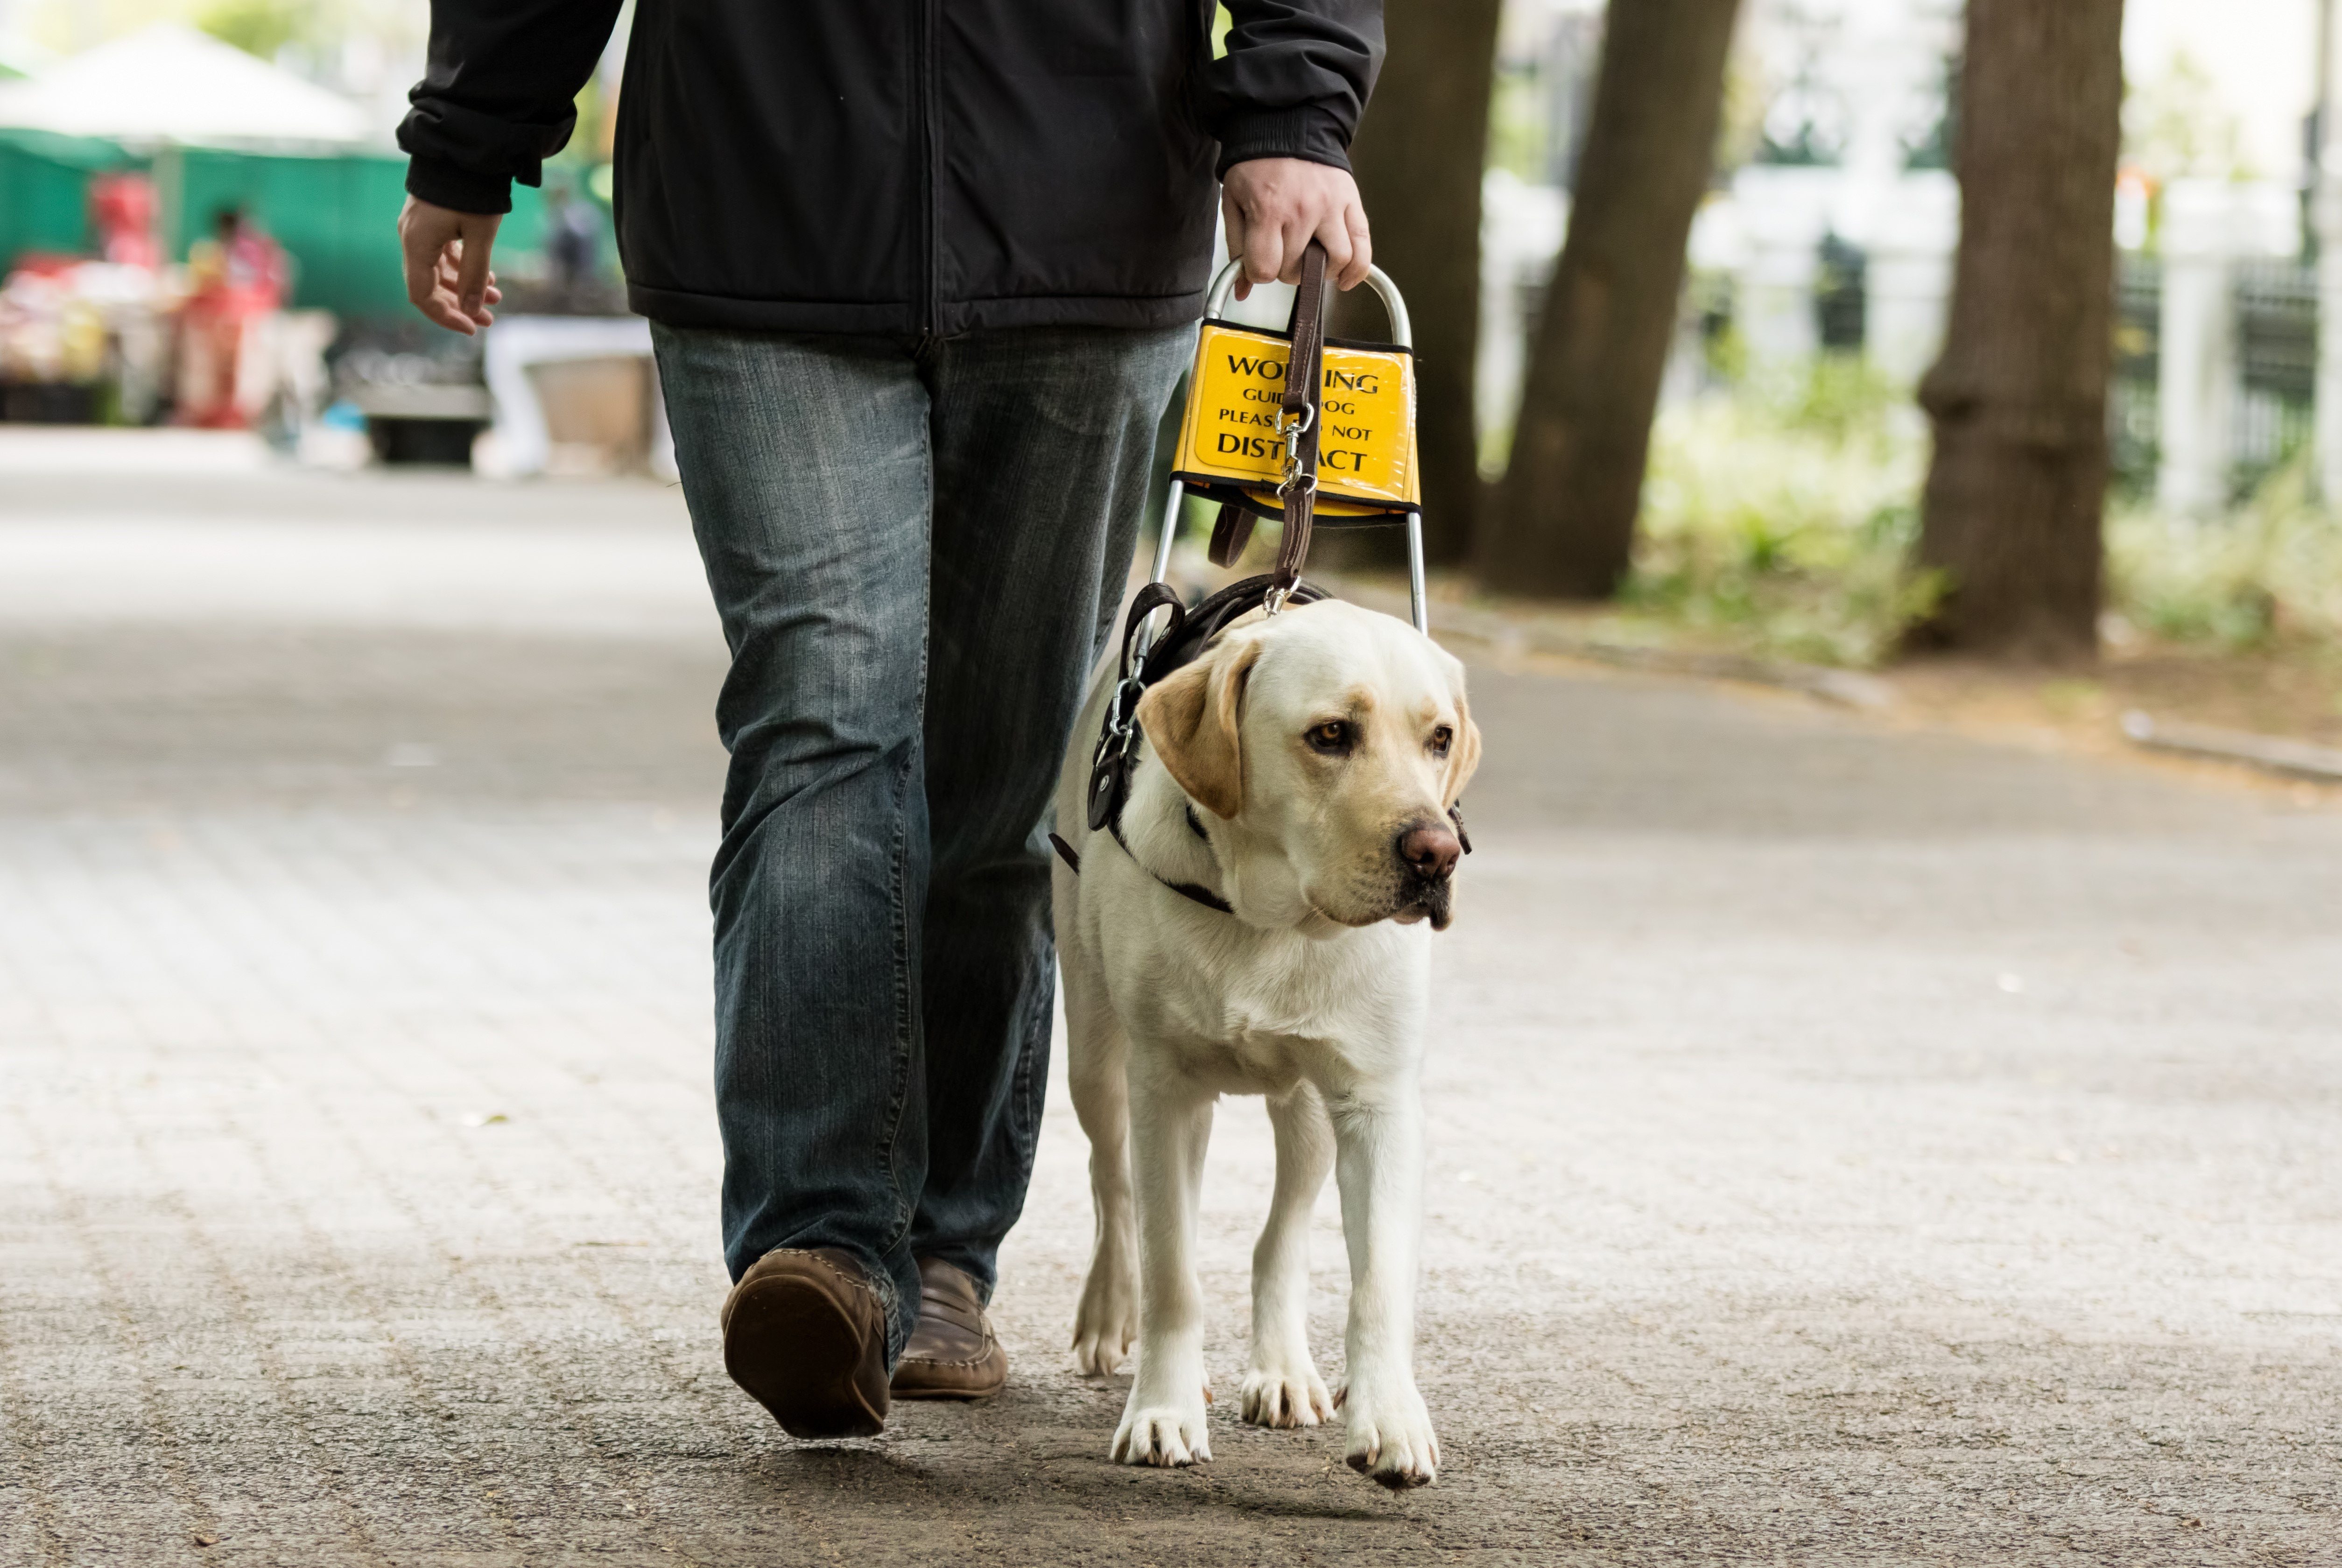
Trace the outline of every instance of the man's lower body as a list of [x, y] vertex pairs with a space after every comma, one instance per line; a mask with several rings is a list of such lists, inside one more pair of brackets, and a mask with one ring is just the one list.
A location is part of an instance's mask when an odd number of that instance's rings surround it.
[[725, 1149], [723, 1242], [736, 1289], [725, 1314], [727, 1365], [793, 1431], [872, 1430], [886, 1410], [886, 1376], [911, 1345], [924, 1392], [983, 1393], [984, 1369], [953, 1359], [952, 1346], [991, 1345], [980, 1314], [996, 1281], [996, 1249], [1021, 1212], [1041, 1119], [1054, 989], [1046, 815], [1068, 729], [1127, 572], [1161, 413], [1191, 349], [1193, 329], [1032, 328], [940, 341], [741, 333], [655, 327], [659, 369], [692, 519], [733, 658], [716, 713], [730, 759], [714, 873], [717, 1108]]

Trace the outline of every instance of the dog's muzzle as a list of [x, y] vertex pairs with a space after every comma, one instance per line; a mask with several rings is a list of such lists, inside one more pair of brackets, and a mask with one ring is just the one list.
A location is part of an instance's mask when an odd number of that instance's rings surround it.
[[1401, 868], [1396, 918], [1410, 924], [1415, 919], [1428, 919], [1436, 931], [1446, 929], [1452, 919], [1453, 872], [1464, 851], [1459, 834], [1446, 821], [1434, 821], [1413, 824], [1397, 836], [1394, 848]]
[[1407, 890], [1406, 902], [1397, 917], [1404, 923], [1411, 923], [1415, 919], [1427, 919], [1435, 931], [1444, 931], [1452, 922], [1452, 878], [1435, 879], [1416, 879], [1414, 886]]

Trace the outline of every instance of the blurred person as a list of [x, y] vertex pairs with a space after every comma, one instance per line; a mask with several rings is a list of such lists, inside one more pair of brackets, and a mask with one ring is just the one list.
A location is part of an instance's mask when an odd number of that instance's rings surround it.
[[161, 265], [161, 249], [155, 231], [158, 209], [157, 194], [152, 178], [140, 173], [98, 175], [90, 181], [90, 225], [99, 236], [99, 253], [107, 263], [154, 269]]
[[[1055, 979], [1043, 819], [1084, 682], [1127, 576], [1159, 417], [1189, 356], [1209, 275], [1215, 189], [1246, 284], [1296, 280], [1306, 244], [1323, 241], [1341, 287], [1365, 279], [1369, 233], [1346, 155], [1382, 55], [1380, 0], [1236, 0], [1220, 59], [1201, 0], [1034, 0], [1008, 6], [641, 0], [619, 95], [617, 234], [632, 307], [649, 317], [687, 504], [733, 659], [716, 714], [731, 758], [712, 879], [724, 1253], [735, 1285], [721, 1312], [726, 1370], [794, 1434], [834, 1437], [877, 1431], [894, 1397], [981, 1397], [1000, 1388], [1007, 1363], [986, 1318], [999, 1243], [1021, 1213], [1041, 1120]], [[428, 68], [399, 136], [412, 161], [400, 226], [410, 299], [435, 323], [465, 333], [488, 325], [497, 299], [490, 251], [515, 179], [532, 184], [575, 128], [574, 100], [603, 53], [620, 0], [561, 6], [435, 0]]]
[[274, 365], [261, 341], [270, 317], [282, 306], [289, 288], [290, 266], [283, 249], [238, 206], [229, 205], [215, 214], [213, 238], [191, 245], [188, 263], [191, 291], [180, 313], [179, 422], [206, 428], [247, 428], [274, 391]]
[[549, 180], [545, 188], [544, 246], [555, 295], [564, 308], [582, 308], [591, 300], [599, 255], [599, 225], [591, 205], [576, 200], [566, 175]]

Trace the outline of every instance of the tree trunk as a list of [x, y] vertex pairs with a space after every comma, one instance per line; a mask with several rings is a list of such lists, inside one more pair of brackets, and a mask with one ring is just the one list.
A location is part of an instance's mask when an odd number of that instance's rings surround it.
[[1597, 81], [1564, 249], [1536, 330], [1507, 473], [1481, 558], [1484, 580], [1508, 592], [1593, 599], [1611, 594], [1627, 569], [1656, 399], [1675, 325], [1689, 225], [1710, 177], [1736, 0], [1629, 0], [1608, 8]]
[[1945, 573], [1947, 592], [1911, 643], [2021, 660], [2087, 657], [2096, 653], [2107, 454], [2105, 406], [2111, 353], [2113, 187], [2120, 135], [2122, 0], [1969, 0], [1956, 156], [1962, 192], [1962, 225], [1945, 351], [1919, 391], [1936, 438], [1925, 494], [1919, 563]]
[[[1386, 0], [1386, 58], [1350, 155], [1372, 228], [1375, 260], [1404, 290], [1417, 352], [1419, 450], [1426, 558], [1435, 563], [1459, 563], [1469, 556], [1480, 487], [1474, 415], [1474, 380], [1478, 327], [1481, 186], [1501, 0]], [[1340, 335], [1385, 339], [1387, 332], [1378, 302], [1363, 286], [1337, 303], [1333, 327]], [[1404, 560], [1403, 543], [1395, 530], [1360, 531], [1345, 555]]]

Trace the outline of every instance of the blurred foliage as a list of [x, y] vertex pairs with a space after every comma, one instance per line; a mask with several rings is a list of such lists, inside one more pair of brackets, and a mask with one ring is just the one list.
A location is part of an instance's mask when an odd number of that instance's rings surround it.
[[[1530, 185], [1546, 185], [1555, 179], [1554, 83], [1548, 74], [1556, 68], [1553, 60], [1499, 56], [1493, 82], [1486, 165], [1507, 171]], [[1739, 50], [1727, 60], [1716, 145], [1713, 155], [1711, 183], [1718, 189], [1728, 187], [1733, 173], [1751, 160], [1762, 140], [1764, 114], [1773, 93], [1760, 65]], [[1589, 113], [1598, 77], [1600, 34], [1597, 26], [1587, 35], [1582, 114]]]
[[567, 143], [547, 162], [585, 169], [610, 160], [615, 141], [616, 95], [606, 92], [600, 74], [589, 77], [572, 102], [576, 122]]
[[2186, 50], [2175, 52], [2161, 71], [2132, 85], [2123, 108], [2123, 162], [2142, 170], [2158, 187], [2178, 177], [2248, 178], [2256, 175], [2244, 153], [2241, 120], [2223, 101], [2219, 85], [2207, 69]]
[[1531, 64], [1499, 61], [1493, 81], [1486, 158], [1488, 167], [1506, 170], [1526, 184], [1542, 185], [1548, 179], [1549, 109], [1538, 75]]
[[309, 40], [318, 23], [320, 8], [310, 0], [214, 0], [198, 15], [197, 24], [203, 31], [262, 59], [273, 61], [286, 45]]
[[[1904, 394], [1856, 355], [1824, 355], [1802, 371], [1665, 407], [1655, 427], [1636, 558], [1614, 612], [1621, 633], [1714, 644], [1746, 654], [1857, 668], [1889, 660], [1905, 628], [1929, 609], [1944, 584], [1910, 567], [1929, 445], [1924, 421]], [[2308, 455], [2300, 453], [2229, 514], [2206, 520], [2173, 519], [2143, 501], [2112, 497], [2107, 523], [2107, 608], [2119, 643], [2123, 632], [2168, 646], [2231, 654], [2318, 651], [2342, 660], [2342, 514], [2310, 499]], [[1720, 368], [1735, 361], [1728, 337], [1714, 352]]]
[[1772, 88], [1759, 65], [1744, 51], [1736, 49], [1726, 62], [1716, 145], [1713, 156], [1712, 182], [1719, 188], [1728, 186], [1732, 174], [1754, 159], [1763, 139], [1763, 121]]
[[1926, 444], [1916, 416], [1889, 383], [1857, 355], [1825, 355], [1794, 375], [1666, 408], [1656, 426], [1636, 564], [1620, 596], [1621, 609], [1755, 654], [1852, 666], [1876, 665], [1888, 656], [1906, 624], [1930, 608], [1938, 585], [1907, 566], [1918, 525], [1914, 501], [1924, 475]]
[[2129, 624], [2159, 639], [2234, 652], [2262, 651], [2280, 643], [2342, 645], [2342, 517], [2310, 500], [2308, 456], [2305, 452], [2272, 474], [2246, 503], [2225, 516], [2203, 521], [2170, 518], [2144, 506], [2119, 507], [2110, 517], [2107, 534], [2109, 603]]

